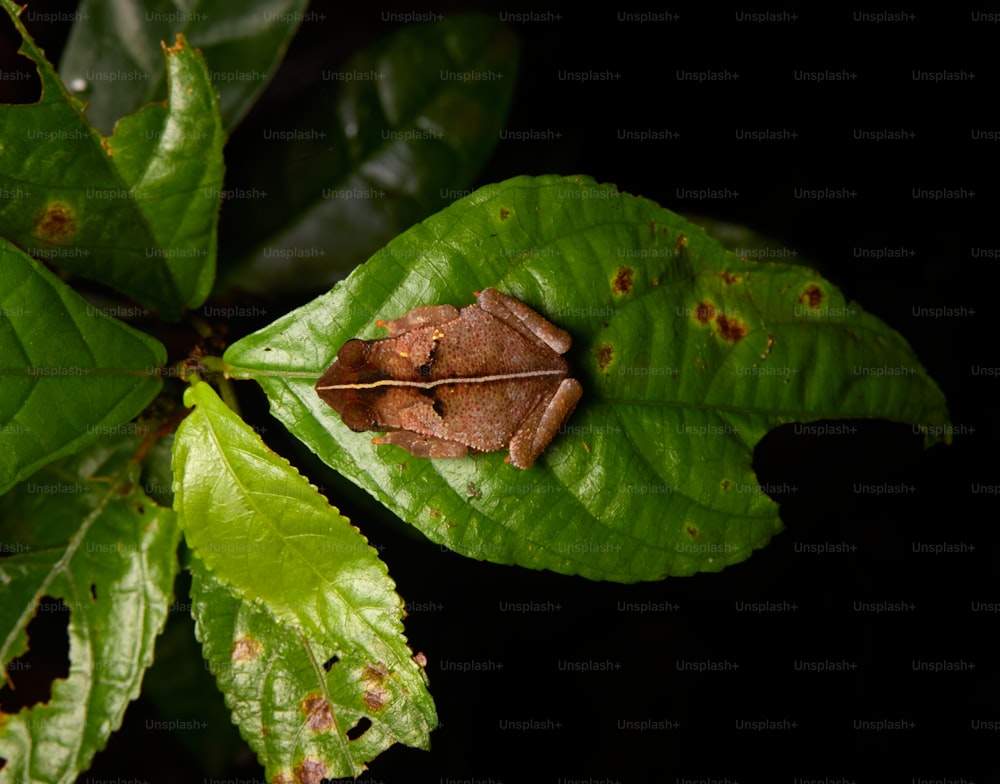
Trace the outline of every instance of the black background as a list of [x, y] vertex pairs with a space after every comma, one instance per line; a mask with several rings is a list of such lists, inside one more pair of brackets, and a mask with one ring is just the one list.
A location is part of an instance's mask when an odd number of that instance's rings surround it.
[[[535, 142], [501, 140], [476, 186], [521, 174], [587, 174], [685, 214], [738, 222], [786, 243], [865, 308], [901, 331], [945, 394], [959, 434], [952, 445], [926, 449], [909, 426], [860, 421], [851, 435], [807, 436], [786, 425], [765, 438], [754, 455], [760, 481], [796, 488], [777, 497], [788, 529], [748, 561], [721, 572], [628, 587], [475, 562], [442, 550], [397, 521], [378, 519], [373, 503], [339, 504], [379, 549], [411, 610], [406, 624], [411, 646], [424, 652], [441, 722], [429, 753], [396, 746], [375, 760], [363, 782], [658, 781], [1000, 781], [996, 733], [976, 727], [979, 721], [1000, 721], [994, 614], [976, 610], [977, 603], [999, 602], [996, 498], [973, 490], [973, 485], [997, 486], [996, 376], [978, 374], [976, 367], [996, 367], [996, 264], [977, 249], [1000, 250], [996, 216], [998, 142], [972, 138], [974, 130], [1000, 131], [997, 113], [997, 26], [972, 20], [985, 6], [954, 5], [916, 13], [912, 22], [856, 22], [853, 8], [807, 8], [793, 20], [761, 23], [736, 20], [739, 14], [776, 8], [706, 6], [669, 6], [675, 20], [641, 24], [621, 21], [612, 7], [570, 11], [554, 21], [512, 24], [523, 47], [509, 130], [558, 131], [560, 139]], [[280, 74], [237, 135], [251, 132], [318, 74], [399, 25], [382, 19], [383, 11], [521, 12], [501, 5], [339, 7], [315, 3], [327, 18], [303, 25]], [[143, 728], [156, 709], [142, 697], [83, 780], [200, 781], [204, 772], [179, 739]], [[336, 482], [271, 424], [264, 437], [320, 484]], [[68, 27], [28, 27], [56, 62]], [[912, 188], [963, 188], [976, 195], [963, 199], [913, 199]], [[252, 756], [234, 757], [227, 778], [264, 780]], [[848, 189], [854, 198], [821, 201], [794, 197], [796, 188]], [[793, 130], [793, 140], [755, 142], [736, 139], [739, 130]], [[913, 492], [883, 497], [853, 491], [859, 483], [907, 484]], [[645, 142], [619, 139], [620, 130], [670, 129], [678, 138]], [[854, 139], [855, 129], [913, 132], [916, 138], [882, 142]], [[913, 70], [973, 73], [972, 80], [935, 82], [913, 80]], [[738, 73], [735, 79], [699, 83], [677, 79], [678, 70]], [[617, 78], [579, 83], [559, 78], [562, 71], [610, 71]], [[857, 258], [855, 248], [908, 248], [907, 258]], [[818, 83], [795, 78], [800, 71], [846, 72], [856, 78]], [[798, 670], [799, 661], [848, 662], [848, 670], [818, 673]], [[858, 602], [906, 603], [903, 612], [857, 611]], [[549, 612], [509, 613], [502, 608], [517, 602], [546, 602]], [[948, 662], [960, 671], [917, 672], [914, 660]], [[610, 663], [602, 672], [567, 672], [566, 661]], [[689, 190], [730, 189], [738, 197], [690, 199]], [[881, 731], [858, 728], [861, 721], [906, 722], [906, 727]], [[930, 318], [919, 307], [960, 307], [962, 315]], [[913, 551], [918, 544], [950, 545], [959, 552], [932, 555]], [[258, 393], [240, 388], [250, 411], [267, 408]], [[846, 545], [846, 552], [819, 555], [803, 545]], [[745, 603], [774, 602], [782, 609], [748, 613]], [[662, 728], [638, 731], [621, 722], [659, 721]], [[649, 613], [624, 610], [635, 601], [656, 604]], [[781, 729], [746, 729], [754, 721], [779, 722]], [[544, 729], [511, 729], [523, 721], [540, 721]], [[73, 6], [38, 2], [33, 11]], [[691, 672], [722, 663], [722, 671]]]

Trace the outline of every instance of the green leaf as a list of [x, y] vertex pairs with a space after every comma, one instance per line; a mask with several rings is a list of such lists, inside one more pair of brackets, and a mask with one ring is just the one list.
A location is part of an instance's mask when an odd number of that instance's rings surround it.
[[[393, 676], [377, 664], [365, 663], [364, 657], [341, 657], [333, 648], [280, 622], [262, 608], [241, 600], [205, 570], [199, 561], [194, 563], [192, 593], [198, 638], [203, 644], [203, 651], [243, 735], [265, 766], [268, 780], [280, 780], [281, 773], [290, 781], [298, 767], [309, 765], [321, 777], [358, 776], [365, 768], [365, 764], [397, 741], [425, 747], [424, 730], [413, 734], [413, 722], [405, 719], [382, 720], [375, 709], [384, 697], [384, 686]], [[367, 716], [372, 723], [364, 733], [359, 723]], [[325, 666], [335, 654], [340, 657], [326, 671]], [[401, 727], [410, 737], [397, 735]]]
[[203, 53], [219, 96], [223, 127], [231, 132], [273, 76], [308, 5], [307, 0], [203, 0], [182, 3], [171, 0], [84, 0], [77, 9], [75, 22], [58, 68], [66, 85], [86, 84], [77, 94], [88, 101], [87, 116], [94, 125], [107, 134], [118, 119], [155, 100], [161, 100], [166, 93], [166, 70], [160, 52], [160, 42], [172, 43], [180, 33]]
[[0, 499], [0, 537], [11, 555], [0, 560], [0, 580], [4, 585], [4, 600], [0, 604], [0, 662], [15, 673], [19, 668], [13, 658], [27, 649], [25, 630], [43, 596], [61, 599], [68, 609], [69, 677], [53, 681], [50, 699], [10, 715], [0, 715], [0, 756], [6, 760], [0, 779], [6, 782], [74, 782], [120, 724], [128, 703], [138, 696], [143, 674], [152, 661], [155, 638], [165, 623], [177, 568], [176, 551], [180, 534], [171, 510], [157, 507], [138, 484], [139, 467], [131, 459], [141, 438], [107, 438], [63, 464], [51, 466], [35, 478]]
[[250, 256], [250, 267], [240, 267], [237, 283], [243, 288], [265, 293], [280, 289], [319, 290], [343, 275], [393, 237], [465, 192], [498, 140], [513, 92], [518, 47], [511, 31], [492, 17], [461, 16], [403, 29], [352, 59], [317, 86], [300, 112], [278, 128], [279, 142], [256, 146], [245, 170], [252, 172], [252, 180], [238, 184], [250, 197], [227, 202], [224, 240], [236, 259]]
[[103, 313], [74, 292], [42, 265], [0, 239], [0, 494], [56, 457], [70, 454], [106, 434], [114, 433], [154, 399], [163, 384], [157, 370], [166, 361], [166, 351], [158, 341]]
[[[898, 333], [845, 299], [837, 288], [804, 266], [747, 261], [725, 250], [699, 228], [654, 203], [580, 177], [520, 177], [481, 189], [394, 240], [332, 291], [229, 347], [224, 357], [233, 376], [256, 378], [268, 394], [274, 415], [323, 459], [435, 541], [469, 557], [625, 582], [718, 570], [743, 560], [781, 529], [777, 505], [761, 489], [752, 468], [753, 448], [768, 430], [784, 423], [846, 418], [879, 417], [935, 428], [948, 422], [944, 397]], [[533, 468], [525, 472], [505, 463], [501, 452], [454, 460], [419, 460], [396, 447], [371, 445], [370, 434], [350, 432], [312, 388], [346, 339], [385, 336], [372, 322], [401, 316], [417, 304], [469, 305], [473, 293], [490, 285], [518, 298], [574, 336], [568, 359], [585, 392], [576, 412]]]
[[107, 284], [172, 318], [204, 301], [214, 281], [217, 221], [223, 171], [222, 148], [224, 141], [217, 102], [203, 59], [181, 38], [164, 52], [169, 85], [167, 105], [152, 104], [119, 122], [114, 136], [104, 140], [83, 117], [84, 104], [70, 95], [16, 17], [12, 0], [0, 0], [23, 36], [21, 51], [37, 64], [43, 91], [38, 104], [0, 107], [3, 143], [0, 147], [0, 191], [8, 197], [0, 201], [0, 222], [5, 236], [36, 257], [46, 259], [70, 271]]
[[[209, 661], [246, 740], [255, 748], [271, 779], [280, 773], [290, 776], [299, 765], [321, 765], [323, 776], [358, 775], [367, 760], [395, 741], [424, 748], [437, 719], [422, 670], [412, 658], [403, 633], [401, 601], [383, 563], [364, 537], [285, 461], [266, 448], [257, 435], [224, 406], [208, 385], [200, 382], [186, 392], [186, 403], [197, 406], [177, 431], [174, 448], [175, 506], [188, 543], [212, 574], [209, 582], [202, 579], [194, 592], [199, 632]], [[351, 741], [346, 733], [364, 716], [373, 724], [361, 737]], [[339, 659], [326, 674], [321, 665], [335, 655]]]

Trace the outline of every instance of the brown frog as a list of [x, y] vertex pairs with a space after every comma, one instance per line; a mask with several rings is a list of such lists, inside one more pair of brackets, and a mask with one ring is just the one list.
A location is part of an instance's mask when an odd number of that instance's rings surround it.
[[519, 468], [528, 469], [558, 432], [560, 425], [569, 417], [583, 393], [578, 380], [568, 377], [569, 367], [562, 356], [571, 346], [571, 337], [523, 303], [490, 287], [477, 294], [478, 303], [458, 309], [450, 305], [418, 306], [396, 320], [375, 322], [390, 333], [386, 338], [371, 340], [350, 339], [340, 349], [336, 359], [315, 386], [320, 397], [339, 413], [345, 425], [356, 431], [387, 431], [387, 435], [372, 440], [376, 444], [394, 444], [419, 457], [461, 458], [471, 449], [480, 453], [509, 448], [508, 461]]

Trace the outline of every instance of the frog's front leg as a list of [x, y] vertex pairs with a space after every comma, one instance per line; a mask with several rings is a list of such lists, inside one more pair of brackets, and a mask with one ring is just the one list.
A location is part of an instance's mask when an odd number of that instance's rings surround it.
[[460, 443], [430, 436], [426, 436], [408, 431], [393, 431], [382, 437], [372, 439], [372, 444], [392, 444], [400, 447], [415, 456], [425, 458], [463, 458], [467, 453], [467, 447]]
[[467, 454], [467, 445], [440, 437], [445, 425], [441, 417], [434, 409], [433, 402], [422, 397], [399, 409], [396, 424], [402, 429], [389, 432], [383, 437], [373, 439], [372, 444], [391, 444], [399, 446], [415, 456], [429, 458], [461, 458]]
[[391, 338], [415, 329], [432, 326], [437, 326], [453, 320], [459, 316], [459, 311], [451, 305], [416, 306], [403, 316], [392, 320], [379, 320], [375, 322], [377, 326], [387, 329]]

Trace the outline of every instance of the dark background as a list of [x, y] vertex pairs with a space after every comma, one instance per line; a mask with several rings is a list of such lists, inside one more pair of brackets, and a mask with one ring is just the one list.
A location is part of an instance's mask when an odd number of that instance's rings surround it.
[[[521, 63], [508, 129], [559, 132], [559, 140], [533, 142], [501, 140], [476, 186], [521, 174], [587, 174], [684, 214], [741, 223], [788, 245], [865, 308], [901, 331], [945, 394], [958, 432], [953, 444], [925, 451], [910, 426], [861, 421], [852, 435], [804, 436], [787, 425], [766, 437], [754, 455], [760, 481], [796, 488], [778, 496], [787, 530], [749, 560], [722, 572], [628, 587], [469, 561], [435, 546], [367, 501], [338, 504], [378, 547], [411, 610], [405, 626], [413, 648], [424, 652], [441, 722], [428, 753], [397, 746], [375, 759], [363, 782], [665, 781], [1000, 781], [996, 732], [977, 728], [977, 721], [1000, 721], [994, 615], [977, 606], [999, 601], [996, 497], [972, 491], [975, 485], [997, 486], [996, 376], [976, 374], [975, 367], [996, 367], [995, 330], [996, 251], [998, 142], [972, 138], [974, 130], [1000, 131], [997, 115], [997, 26], [971, 19], [984, 5], [951, 5], [903, 22], [859, 22], [850, 8], [806, 9], [794, 21], [739, 22], [736, 15], [767, 9], [669, 6], [675, 20], [642, 24], [621, 22], [611, 7], [566, 12], [556, 21], [512, 24], [522, 44]], [[315, 77], [397, 26], [379, 18], [390, 6], [340, 8], [317, 3], [328, 19], [303, 25], [278, 76], [233, 142]], [[182, 738], [144, 729], [157, 707], [143, 696], [83, 780], [198, 781], [205, 774]], [[263, 418], [265, 440], [332, 492], [336, 481], [265, 417], [266, 404], [253, 385], [240, 385], [248, 410]], [[69, 31], [65, 26], [29, 27], [54, 62]], [[251, 754], [231, 758], [227, 778], [264, 779]], [[883, 498], [854, 492], [858, 483], [904, 483], [914, 491]], [[976, 195], [963, 199], [913, 199], [912, 188], [963, 188]], [[523, 9], [456, 4], [391, 10], [508, 13]], [[822, 201], [796, 198], [795, 188], [848, 189], [854, 198]], [[677, 71], [729, 71], [736, 79], [700, 83], [677, 80]], [[792, 141], [744, 141], [736, 133], [768, 129], [798, 133]], [[677, 138], [645, 142], [621, 140], [622, 130], [672, 130]], [[913, 132], [914, 138], [890, 141], [856, 140], [855, 129]], [[968, 81], [915, 81], [913, 70], [974, 73]], [[559, 79], [561, 71], [609, 71], [619, 78], [581, 83]], [[801, 71], [847, 72], [857, 78], [819, 83], [794, 78]], [[857, 248], [907, 248], [906, 258], [857, 258]], [[859, 602], [903, 602], [907, 609], [881, 613], [857, 610]], [[846, 662], [844, 672], [802, 672], [802, 662]], [[689, 190], [726, 189], [739, 195], [719, 199], [690, 199]], [[945, 662], [957, 672], [915, 672], [915, 660]], [[607, 662], [607, 671], [567, 672], [566, 662]], [[545, 602], [547, 612], [505, 612], [515, 602]], [[918, 307], [963, 308], [951, 318], [923, 316]], [[903, 727], [880, 731], [858, 728], [861, 721], [904, 722]], [[935, 555], [913, 551], [918, 544], [947, 545], [959, 551]], [[802, 546], [826, 544], [845, 551], [817, 555]], [[776, 602], [769, 612], [746, 612], [745, 603]], [[622, 729], [644, 719], [660, 723], [655, 730]], [[74, 4], [37, 2], [32, 10], [72, 8]], [[754, 721], [778, 722], [780, 729], [746, 729]], [[635, 602], [655, 603], [648, 612], [629, 611]], [[528, 720], [544, 728], [511, 729]]]

